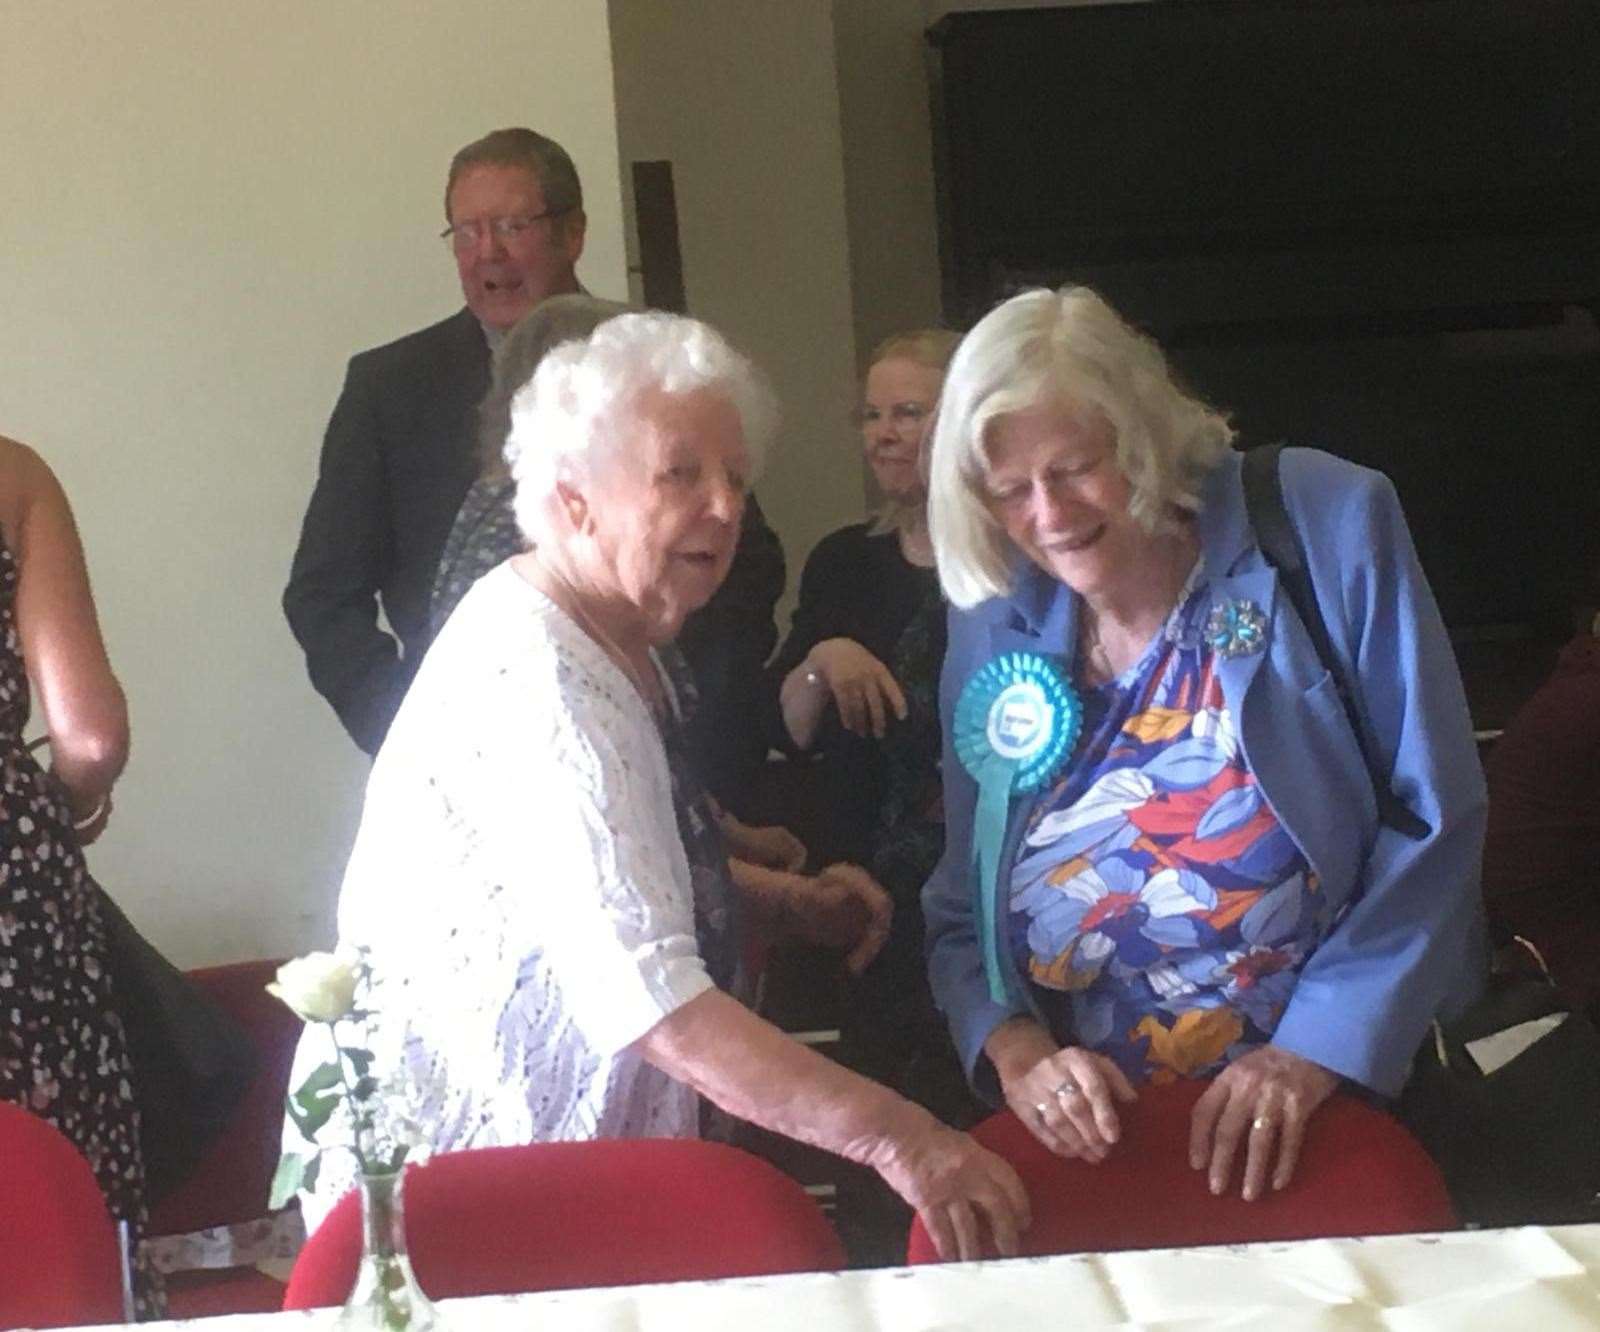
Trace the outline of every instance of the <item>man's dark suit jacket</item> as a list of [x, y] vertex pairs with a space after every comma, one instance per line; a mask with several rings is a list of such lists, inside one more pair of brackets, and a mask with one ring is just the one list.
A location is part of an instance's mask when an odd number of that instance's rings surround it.
[[[429, 595], [446, 537], [477, 470], [475, 409], [489, 384], [489, 353], [483, 331], [468, 308], [438, 324], [352, 358], [324, 440], [318, 478], [307, 512], [282, 605], [305, 655], [311, 680], [364, 752], [375, 754], [429, 642]], [[762, 666], [777, 641], [772, 611], [784, 584], [782, 548], [751, 497], [730, 575], [710, 602], [686, 622], [679, 641], [701, 690], [703, 700], [689, 739], [707, 785], [735, 810], [765, 751], [759, 717]], [[378, 625], [379, 604], [399, 642]]]

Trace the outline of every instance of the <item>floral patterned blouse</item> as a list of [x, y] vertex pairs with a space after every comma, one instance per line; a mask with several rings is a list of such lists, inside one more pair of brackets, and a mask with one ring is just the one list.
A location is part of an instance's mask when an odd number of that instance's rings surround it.
[[1107, 1054], [1135, 1082], [1210, 1076], [1246, 1050], [1270, 1039], [1317, 932], [1320, 902], [1314, 874], [1264, 799], [1244, 755], [1202, 632], [1209, 603], [1204, 586], [1191, 586], [1142, 658], [1117, 679], [1086, 693], [1080, 746], [1065, 778], [1040, 803], [1027, 826], [1010, 883], [1010, 943], [1056, 1038]]

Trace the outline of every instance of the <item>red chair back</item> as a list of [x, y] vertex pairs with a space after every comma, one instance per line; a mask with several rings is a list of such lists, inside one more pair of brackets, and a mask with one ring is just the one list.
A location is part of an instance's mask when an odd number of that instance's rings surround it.
[[[689, 1139], [625, 1139], [503, 1147], [443, 1154], [409, 1171], [405, 1187], [408, 1247], [420, 1285], [435, 1298], [838, 1269], [845, 1255], [829, 1223], [801, 1188], [769, 1164], [731, 1147]], [[339, 1202], [303, 1248], [291, 1277], [283, 1308], [302, 1309], [342, 1303], [353, 1285], [361, 1240], [360, 1198], [352, 1192]]]
[[267, 1214], [271, 1182], [278, 1158], [288, 1080], [302, 1022], [289, 1008], [264, 990], [281, 963], [276, 960], [258, 960], [189, 971], [186, 976], [241, 1024], [257, 1050], [258, 1060], [256, 1075], [223, 1132], [208, 1147], [192, 1175], [152, 1209], [149, 1229], [152, 1234], [174, 1234], [252, 1221]]
[[[1295, 1178], [1287, 1188], [1247, 1203], [1239, 1197], [1237, 1176], [1232, 1191], [1216, 1198], [1209, 1193], [1206, 1172], [1191, 1170], [1187, 1160], [1190, 1111], [1208, 1083], [1184, 1079], [1170, 1085], [1141, 1087], [1138, 1103], [1121, 1109], [1122, 1139], [1099, 1166], [1054, 1157], [1009, 1110], [982, 1122], [972, 1136], [1014, 1165], [1028, 1190], [1034, 1221], [1022, 1244], [1028, 1256], [1457, 1229], [1459, 1224], [1437, 1167], [1411, 1135], [1388, 1114], [1356, 1097], [1336, 1093], [1311, 1117]], [[907, 1262], [915, 1264], [939, 1261], [930, 1238], [915, 1221], [908, 1240]]]
[[115, 1227], [90, 1167], [68, 1139], [41, 1118], [10, 1103], [0, 1102], [0, 1328], [65, 1326], [122, 1321], [121, 1264]]
[[[186, 976], [242, 1026], [257, 1052], [256, 1073], [224, 1129], [205, 1150], [191, 1175], [152, 1207], [149, 1228], [152, 1236], [170, 1236], [217, 1227], [247, 1225], [267, 1216], [271, 1182], [278, 1157], [292, 1060], [302, 1025], [296, 1014], [264, 990], [281, 963], [277, 960], [254, 960], [188, 971]], [[167, 1295], [170, 1316], [189, 1319], [225, 1314], [273, 1311], [280, 1307], [285, 1286], [250, 1267], [180, 1270], [168, 1274]]]

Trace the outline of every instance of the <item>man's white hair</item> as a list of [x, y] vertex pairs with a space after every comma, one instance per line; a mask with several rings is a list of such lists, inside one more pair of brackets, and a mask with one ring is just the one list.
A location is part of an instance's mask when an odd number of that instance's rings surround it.
[[1146, 531], [1157, 532], [1172, 523], [1172, 510], [1199, 511], [1199, 481], [1230, 447], [1235, 434], [1224, 416], [1185, 392], [1175, 381], [1160, 346], [1123, 320], [1100, 295], [1086, 287], [1070, 286], [1058, 290], [1036, 289], [1012, 297], [985, 316], [962, 341], [947, 373], [931, 445], [929, 467], [929, 524], [942, 586], [952, 604], [964, 608], [1009, 592], [1016, 552], [990, 509], [986, 489], [988, 429], [999, 416], [1049, 405], [1098, 408], [1114, 430], [1116, 463], [1131, 485], [1130, 513]]
[[753, 478], [759, 471], [776, 430], [777, 404], [761, 373], [708, 324], [683, 316], [652, 311], [619, 315], [599, 325], [589, 337], [560, 344], [544, 355], [528, 383], [513, 396], [506, 459], [516, 486], [514, 513], [524, 536], [535, 542], [543, 535], [544, 513], [558, 481], [569, 475], [587, 475], [598, 453], [607, 450], [626, 456], [626, 414], [640, 396], [655, 391], [677, 396], [706, 389], [724, 396], [738, 412]]

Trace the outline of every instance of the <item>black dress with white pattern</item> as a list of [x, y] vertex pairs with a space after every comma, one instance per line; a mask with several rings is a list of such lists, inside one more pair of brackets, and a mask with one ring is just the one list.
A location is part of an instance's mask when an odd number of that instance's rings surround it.
[[[0, 540], [0, 1098], [32, 1111], [60, 1130], [89, 1162], [114, 1217], [130, 1221], [136, 1240], [145, 1223], [144, 1182], [138, 1120], [122, 1023], [112, 1006], [111, 978], [107, 971], [104, 927], [96, 890], [87, 873], [64, 792], [27, 751], [21, 737], [29, 716], [30, 696], [14, 615], [18, 567]], [[158, 1312], [159, 1295], [141, 1289], [141, 1312]]]

